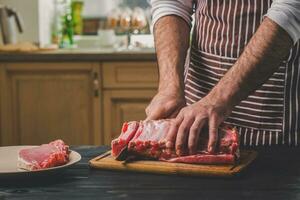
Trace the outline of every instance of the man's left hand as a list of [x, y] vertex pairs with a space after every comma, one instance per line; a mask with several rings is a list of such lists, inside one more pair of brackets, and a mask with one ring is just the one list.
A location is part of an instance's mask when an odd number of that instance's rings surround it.
[[215, 148], [217, 142], [218, 136], [218, 128], [220, 124], [224, 121], [231, 112], [230, 106], [226, 105], [225, 102], [217, 103], [209, 97], [206, 97], [191, 105], [182, 108], [176, 118], [173, 122], [170, 128], [166, 138], [166, 148], [174, 148], [174, 145], [176, 150], [176, 154], [180, 156], [188, 153], [191, 154], [195, 154], [199, 138], [201, 131], [206, 124], [209, 128], [209, 134], [208, 151], [213, 152]]

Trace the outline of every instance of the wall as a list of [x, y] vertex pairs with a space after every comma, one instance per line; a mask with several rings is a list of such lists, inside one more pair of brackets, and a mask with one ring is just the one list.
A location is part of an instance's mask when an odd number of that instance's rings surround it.
[[39, 38], [39, 34], [37, 30], [38, 28], [38, 1], [40, 0], [0, 0], [0, 4], [3, 4], [12, 7], [19, 12], [20, 16], [23, 20], [22, 20], [24, 25], [23, 30], [24, 28], [24, 33], [20, 34], [18, 34], [18, 40], [21, 41], [25, 41], [38, 42]]
[[107, 16], [108, 13], [119, 4], [120, 0], [84, 0], [84, 4], [83, 13], [82, 12], [83, 17], [90, 18], [97, 17], [95, 18]]
[[149, 6], [148, 0], [83, 0], [84, 2], [83, 16], [87, 18], [94, 17], [98, 18], [99, 17], [104, 17], [108, 15], [111, 10], [119, 5], [133, 7], [139, 6], [140, 7], [145, 8]]
[[[15, 8], [19, 13], [24, 23], [24, 33], [18, 35], [18, 41], [26, 41], [38, 43], [42, 45], [46, 45], [50, 43], [51, 39], [51, 27], [53, 18], [54, 8], [54, 4], [55, 0], [0, 0], [0, 4], [3, 4]], [[88, 18], [93, 17], [103, 17], [107, 15], [111, 10], [121, 3], [124, 5], [133, 6], [140, 6], [145, 7], [147, 4], [147, 0], [84, 0], [83, 18], [84, 17]]]
[[38, 43], [42, 45], [42, 46], [50, 43], [51, 39], [51, 25], [53, 17], [54, 7], [54, 0], [0, 0], [0, 4], [3, 4], [13, 8], [18, 11], [23, 22], [24, 28], [23, 26], [24, 32], [18, 35], [18, 41], [26, 41]]

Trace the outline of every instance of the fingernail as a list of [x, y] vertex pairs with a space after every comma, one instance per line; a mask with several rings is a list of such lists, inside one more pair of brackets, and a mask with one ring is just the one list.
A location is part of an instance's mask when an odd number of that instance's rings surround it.
[[208, 152], [212, 152], [213, 149], [212, 146], [209, 146], [208, 148]]

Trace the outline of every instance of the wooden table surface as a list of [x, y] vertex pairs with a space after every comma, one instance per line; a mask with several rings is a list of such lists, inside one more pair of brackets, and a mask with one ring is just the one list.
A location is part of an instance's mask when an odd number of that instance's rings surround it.
[[0, 180], [0, 200], [13, 199], [26, 199], [30, 200], [39, 199], [49, 199], [53, 200], [60, 199], [129, 199], [136, 200], [183, 199], [228, 199], [232, 200], [237, 199], [241, 200], [248, 199], [300, 199], [300, 148], [282, 149], [259, 149], [260, 154], [258, 158], [245, 173], [238, 177], [229, 179], [219, 178], [185, 177], [121, 172], [105, 171], [90, 169], [87, 161], [109, 149], [105, 147], [82, 146], [72, 148], [80, 153], [83, 157], [82, 161], [71, 168], [65, 170], [58, 174], [45, 177], [36, 177], [35, 179], [23, 178], [19, 180]]

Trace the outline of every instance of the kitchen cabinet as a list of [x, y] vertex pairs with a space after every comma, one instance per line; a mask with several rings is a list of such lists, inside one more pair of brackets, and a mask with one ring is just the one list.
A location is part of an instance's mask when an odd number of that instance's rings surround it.
[[82, 63], [76, 63], [68, 62], [64, 63], [42, 62], [21, 62], [19, 63], [1, 63], [0, 69], [1, 109], [1, 135], [0, 139], [1, 145], [34, 144], [46, 143], [54, 139], [60, 138], [73, 145], [80, 144], [102, 144], [102, 138], [100, 133], [101, 113], [101, 95], [100, 90], [101, 84], [99, 73], [100, 68], [99, 64], [86, 62]]
[[158, 83], [158, 77], [157, 66], [155, 62], [130, 62], [126, 63], [118, 62], [110, 62], [102, 64], [103, 84], [103, 120], [104, 142], [106, 145], [110, 144], [111, 140], [119, 135], [123, 122], [133, 120], [141, 120], [146, 118], [145, 109], [156, 92]]
[[120, 132], [123, 122], [127, 121], [136, 120], [140, 120], [145, 119], [146, 115], [145, 114], [145, 109], [151, 100], [155, 93], [155, 90], [132, 90], [126, 89], [128, 90], [110, 90], [104, 91], [104, 98], [103, 102], [104, 104], [103, 113], [104, 137], [105, 135], [104, 142], [105, 144], [109, 145], [112, 139], [120, 135]]
[[104, 62], [103, 65], [103, 88], [106, 89], [156, 89], [158, 85], [158, 70], [156, 62]]
[[87, 61], [77, 62], [71, 61], [58, 62], [50, 61], [0, 62], [0, 145], [22, 145], [47, 143], [52, 140], [59, 138], [64, 140], [71, 145], [97, 145], [104, 144], [109, 145], [112, 138], [117, 137], [120, 133], [121, 127], [124, 121], [137, 120], [141, 120], [145, 118], [145, 109], [156, 92], [158, 84], [158, 73], [157, 66], [155, 61]]

